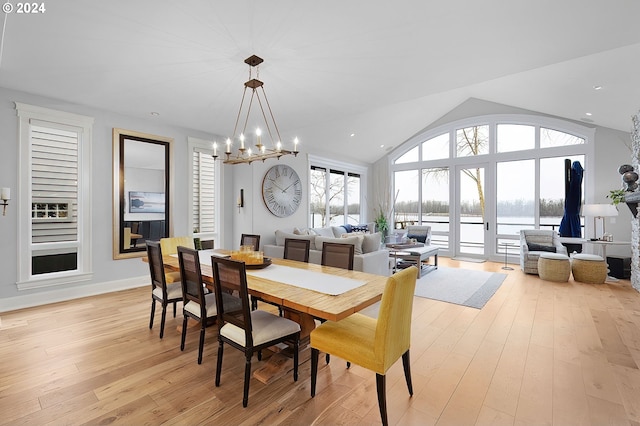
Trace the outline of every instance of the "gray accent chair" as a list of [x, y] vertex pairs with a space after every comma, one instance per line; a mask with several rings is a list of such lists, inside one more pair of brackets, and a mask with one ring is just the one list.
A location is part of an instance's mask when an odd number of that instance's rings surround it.
[[[546, 251], [551, 251], [554, 247], [556, 253], [567, 255], [567, 250], [560, 242], [558, 232], [551, 230], [539, 230], [533, 229], [529, 230], [520, 230], [520, 264], [521, 268], [525, 273], [538, 275], [538, 261], [540, 254]], [[534, 250], [530, 249], [533, 245]]]

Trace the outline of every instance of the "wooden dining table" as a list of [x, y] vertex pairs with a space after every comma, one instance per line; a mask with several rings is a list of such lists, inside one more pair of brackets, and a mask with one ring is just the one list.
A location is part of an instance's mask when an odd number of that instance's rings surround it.
[[[247, 282], [249, 294], [260, 298], [265, 301], [277, 304], [283, 308], [284, 316], [298, 322], [301, 327], [301, 348], [308, 344], [310, 332], [315, 328], [315, 319], [338, 321], [380, 301], [388, 277], [357, 271], [349, 270], [290, 260], [273, 258], [271, 262], [275, 265], [304, 269], [325, 275], [328, 282], [337, 276], [360, 281], [365, 283], [341, 294], [333, 295], [281, 282], [252, 275], [251, 271], [247, 271]], [[254, 372], [254, 376], [265, 383], [282, 374], [275, 373], [287, 368], [281, 366], [284, 360], [280, 357], [272, 356], [268, 365]], [[205, 285], [213, 291], [213, 275], [212, 268], [209, 262], [201, 262], [201, 273]], [[163, 256], [164, 266], [171, 270], [179, 270], [179, 262], [177, 256]], [[231, 252], [223, 249], [216, 249], [211, 252], [218, 256], [223, 256]], [[279, 366], [273, 369], [274, 364]]]

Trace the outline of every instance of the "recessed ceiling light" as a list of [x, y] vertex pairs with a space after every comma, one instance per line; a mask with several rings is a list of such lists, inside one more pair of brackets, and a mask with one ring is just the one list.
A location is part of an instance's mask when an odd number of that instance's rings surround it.
[[586, 112], [585, 115], [590, 116], [592, 116], [592, 113], [588, 112]]
[[601, 90], [602, 88], [602, 86], [598, 85], [594, 85], [593, 88], [595, 90]]
[[351, 133], [350, 136], [350, 137], [354, 137], [355, 135], [355, 133]]
[[384, 148], [384, 144], [382, 144], [381, 143], [380, 148]]
[[149, 113], [153, 116], [158, 116], [161, 114], [159, 113], [154, 111], [154, 112]]

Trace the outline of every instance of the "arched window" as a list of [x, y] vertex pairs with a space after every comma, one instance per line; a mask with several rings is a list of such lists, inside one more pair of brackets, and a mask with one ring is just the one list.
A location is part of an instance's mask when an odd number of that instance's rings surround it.
[[[531, 115], [490, 115], [457, 121], [425, 131], [408, 141], [389, 158], [393, 182], [393, 194], [397, 194], [393, 219], [396, 230], [411, 224], [432, 225], [433, 240], [446, 254], [499, 259], [504, 253], [504, 243], [517, 241], [519, 229], [558, 229], [564, 208], [565, 161], [579, 161], [586, 171], [593, 160], [593, 129], [566, 121]], [[590, 180], [594, 177], [586, 174], [583, 186]]]

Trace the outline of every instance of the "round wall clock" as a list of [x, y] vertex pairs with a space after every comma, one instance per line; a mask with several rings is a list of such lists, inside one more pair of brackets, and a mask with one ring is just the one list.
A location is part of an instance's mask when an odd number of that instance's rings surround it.
[[262, 194], [265, 205], [270, 212], [278, 217], [287, 217], [294, 213], [298, 208], [302, 199], [302, 185], [298, 175], [294, 169], [286, 165], [277, 165], [270, 168], [265, 175], [262, 184]]

